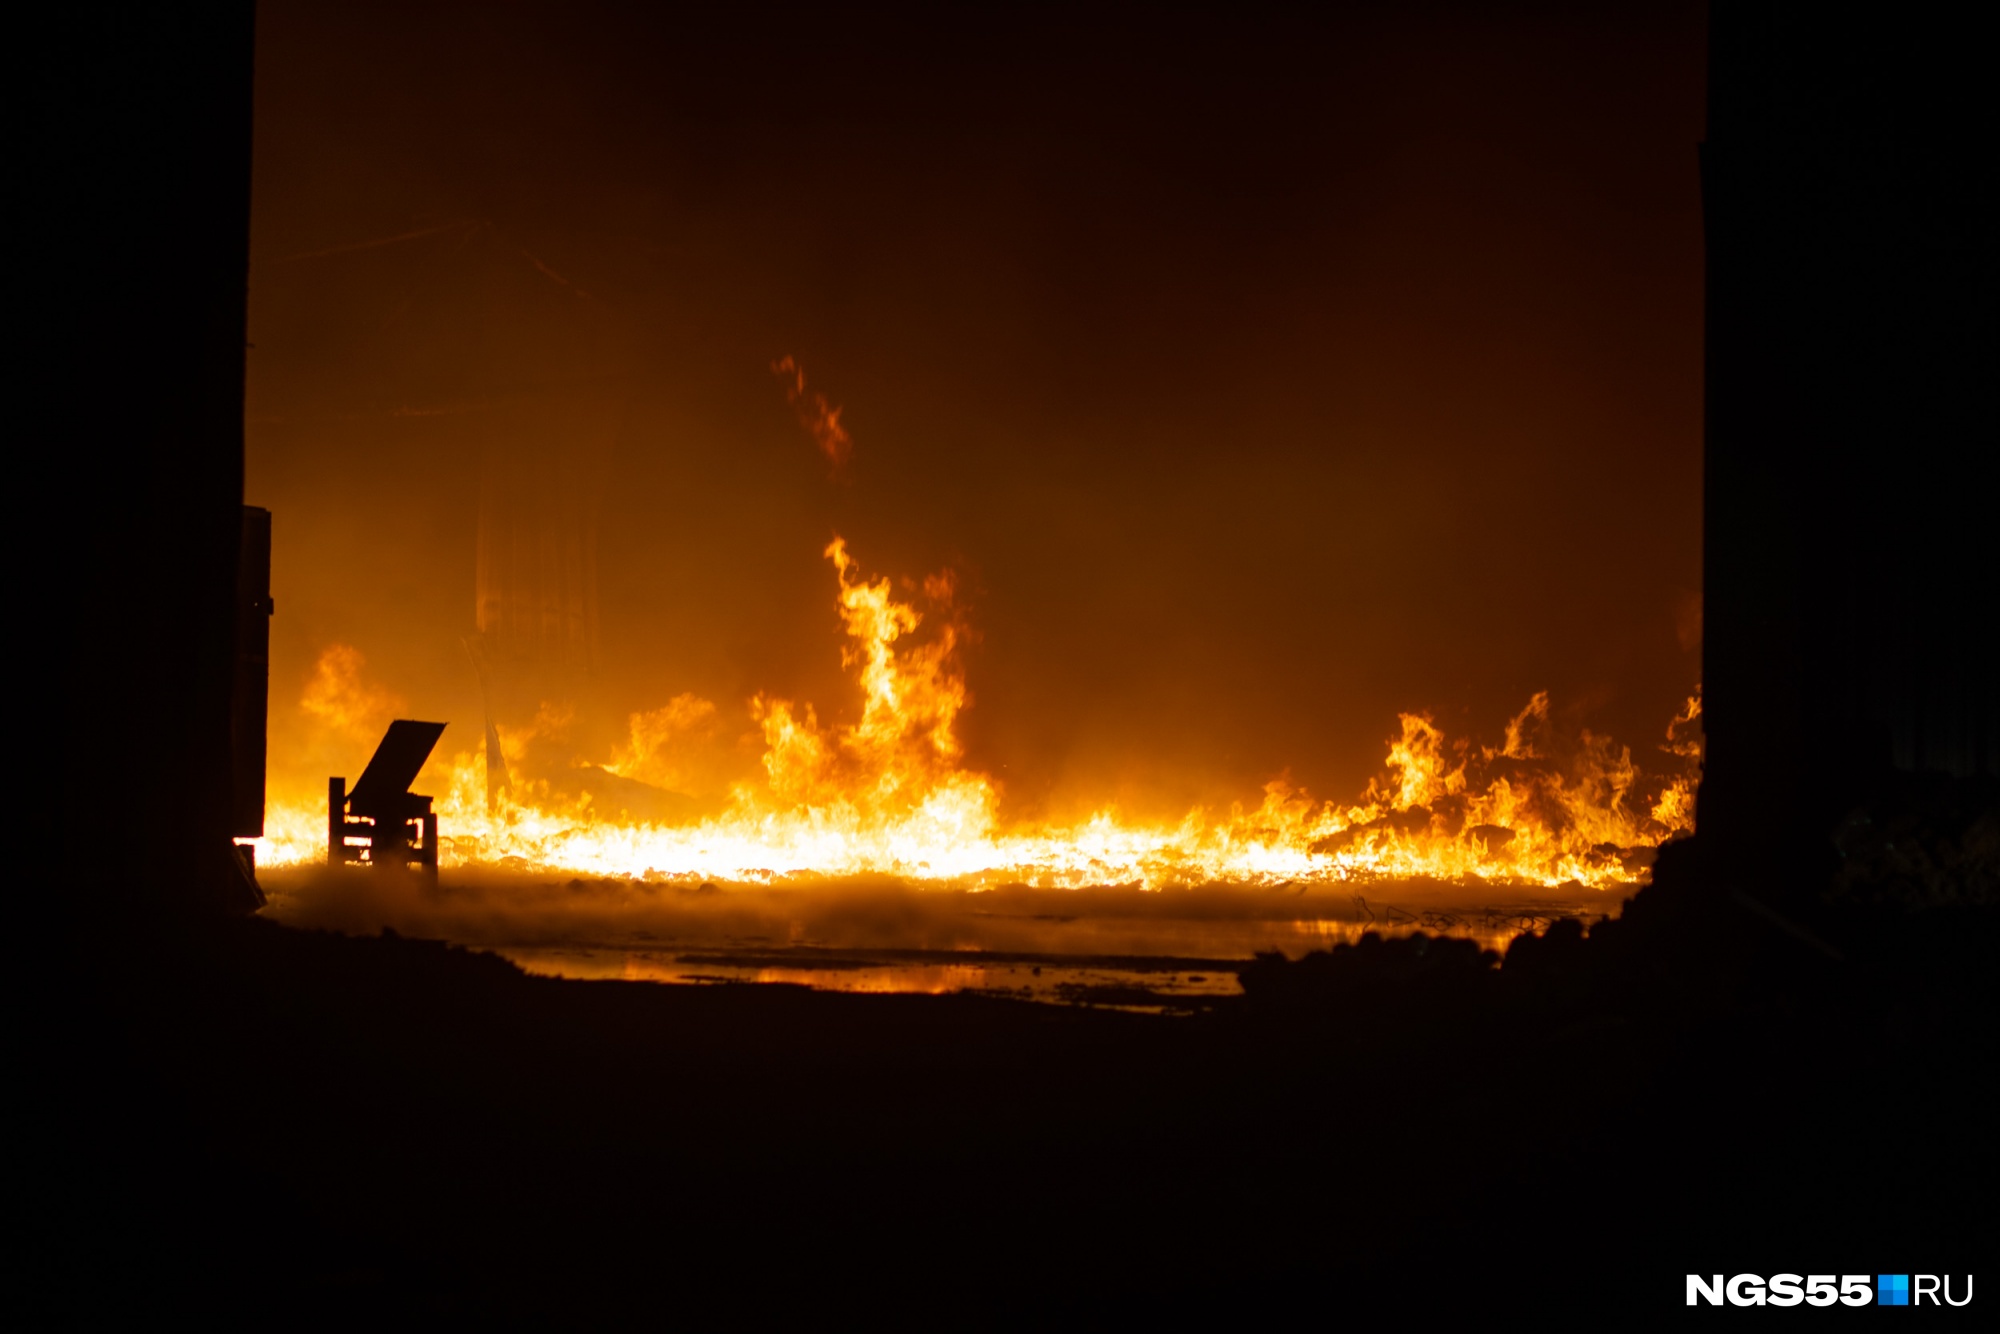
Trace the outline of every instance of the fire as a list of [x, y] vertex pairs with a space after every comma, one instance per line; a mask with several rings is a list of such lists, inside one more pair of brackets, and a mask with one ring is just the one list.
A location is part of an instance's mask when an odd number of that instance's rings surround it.
[[[1550, 736], [1548, 695], [1539, 692], [1506, 725], [1497, 748], [1449, 737], [1427, 714], [1402, 714], [1382, 771], [1355, 802], [1321, 801], [1282, 777], [1269, 782], [1254, 808], [1195, 809], [1174, 823], [1135, 821], [1108, 804], [1079, 822], [1002, 826], [997, 782], [965, 766], [957, 719], [971, 703], [959, 655], [968, 635], [948, 572], [924, 580], [919, 599], [899, 600], [889, 578], [867, 579], [839, 537], [823, 553], [832, 564], [844, 636], [842, 658], [860, 693], [860, 715], [848, 726], [823, 725], [814, 706], [759, 694], [748, 703], [763, 740], [761, 778], [734, 783], [713, 813], [678, 824], [639, 820], [529, 778], [489, 795], [484, 753], [465, 752], [428, 770], [417, 787], [438, 797], [445, 866], [493, 863], [643, 881], [771, 883], [789, 878], [877, 873], [973, 888], [1017, 882], [1047, 888], [1094, 885], [1301, 884], [1420, 878], [1465, 883], [1616, 888], [1642, 879], [1659, 844], [1690, 832], [1701, 753], [1698, 693], [1669, 725], [1659, 772], [1643, 772], [1628, 748], [1586, 731], [1567, 745]], [[700, 784], [719, 723], [715, 703], [683, 693], [661, 708], [631, 716], [629, 740], [598, 768], [673, 792]], [[308, 721], [349, 739], [379, 725], [396, 698], [363, 678], [361, 655], [339, 644], [325, 651], [298, 707]], [[258, 859], [267, 865], [323, 858], [323, 788], [279, 794]], [[552, 702], [528, 726], [496, 728], [511, 769], [536, 737], [560, 734], [569, 718]]]
[[943, 623], [931, 643], [897, 649], [925, 620], [913, 607], [895, 600], [887, 578], [871, 583], [857, 579], [843, 540], [836, 538], [823, 553], [835, 566], [843, 624], [850, 642], [843, 649], [843, 664], [856, 672], [862, 690], [863, 713], [854, 727], [823, 734], [810, 707], [801, 719], [790, 702], [756, 696], [751, 713], [762, 725], [767, 746], [764, 762], [772, 794], [784, 799], [828, 807], [859, 803], [874, 815], [901, 814], [931, 794], [951, 786], [962, 750], [953, 730], [957, 715], [969, 700], [955, 655], [962, 630], [951, 616], [954, 585], [947, 575], [932, 576], [923, 587]]

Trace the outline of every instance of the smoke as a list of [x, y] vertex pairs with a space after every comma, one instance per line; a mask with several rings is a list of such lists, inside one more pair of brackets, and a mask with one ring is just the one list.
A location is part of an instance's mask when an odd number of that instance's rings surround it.
[[794, 410], [802, 427], [829, 461], [837, 474], [852, 453], [852, 440], [840, 422], [842, 407], [830, 406], [823, 394], [807, 390], [805, 372], [789, 354], [771, 366], [783, 385], [787, 400]]
[[682, 692], [660, 708], [633, 713], [630, 717], [630, 742], [618, 748], [613, 760], [603, 766], [607, 772], [669, 792], [707, 798], [721, 794], [733, 773], [726, 759], [719, 758], [718, 747], [723, 734], [716, 704], [691, 692]]
[[364, 679], [366, 660], [361, 652], [349, 645], [334, 643], [323, 650], [300, 700], [300, 709], [319, 724], [350, 740], [372, 740], [405, 707], [401, 698], [382, 685]]
[[1019, 884], [978, 891], [916, 886], [887, 876], [803, 877], [778, 885], [650, 882], [619, 878], [564, 878], [494, 867], [448, 869], [435, 887], [418, 875], [304, 865], [260, 872], [272, 902], [266, 914], [297, 926], [368, 935], [381, 930], [487, 948], [608, 950], [670, 956], [675, 951], [766, 952], [796, 947], [832, 950], [990, 952], [1071, 957], [1175, 956], [1240, 959], [1271, 949], [1294, 956], [1361, 932], [1421, 929], [1505, 938], [1523, 923], [1559, 913], [1604, 911], [1603, 902], [1517, 890], [1471, 898], [1461, 886], [1415, 880], [1390, 888], [1198, 886], [1161, 892], [1116, 885], [1082, 889], [1041, 889]]

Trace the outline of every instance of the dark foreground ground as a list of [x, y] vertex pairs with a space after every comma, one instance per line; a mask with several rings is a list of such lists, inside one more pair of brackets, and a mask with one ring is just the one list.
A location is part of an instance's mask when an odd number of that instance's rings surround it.
[[1517, 947], [1505, 970], [1460, 941], [1380, 942], [1247, 970], [1243, 1002], [1200, 1016], [1161, 1017], [982, 998], [838, 995], [780, 987], [685, 987], [530, 978], [499, 959], [400, 937], [348, 938], [250, 920], [206, 925], [81, 921], [30, 1008], [14, 1200], [33, 1240], [13, 1255], [44, 1327], [127, 1319], [349, 1327], [417, 1317], [451, 1325], [998, 1324], [1272, 1319], [1300, 1310], [1331, 1326], [1364, 1312], [1517, 1311], [1616, 1320], [1682, 1311], [1685, 1273], [1992, 1272], [1996, 913], [1982, 906], [1833, 913], [1806, 929], [1713, 897], [1699, 911], [1636, 911], [1586, 940], [1558, 931]]

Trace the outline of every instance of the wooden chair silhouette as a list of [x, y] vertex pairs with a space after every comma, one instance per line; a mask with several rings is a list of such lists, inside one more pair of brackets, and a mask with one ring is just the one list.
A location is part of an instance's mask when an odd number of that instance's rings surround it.
[[438, 866], [438, 827], [431, 797], [407, 791], [440, 738], [446, 724], [398, 719], [393, 721], [351, 793], [343, 777], [329, 778], [328, 865], [364, 864], [378, 867], [415, 868], [435, 882]]

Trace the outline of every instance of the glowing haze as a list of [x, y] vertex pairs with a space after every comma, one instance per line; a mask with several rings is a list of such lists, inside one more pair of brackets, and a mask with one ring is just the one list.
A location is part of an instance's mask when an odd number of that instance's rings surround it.
[[1699, 676], [1701, 6], [1368, 6], [1178, 11], [784, 5], [702, 11], [614, 2], [402, 5], [287, 0], [259, 7], [246, 499], [275, 513], [271, 740], [274, 855], [306, 856], [323, 836], [325, 777], [355, 777], [391, 716], [447, 721], [439, 762], [426, 776], [453, 858], [608, 874], [743, 879], [878, 869], [917, 878], [1133, 883], [1413, 874], [1612, 884], [1643, 874], [1644, 851], [1686, 824], [1692, 756], [1659, 749]]

